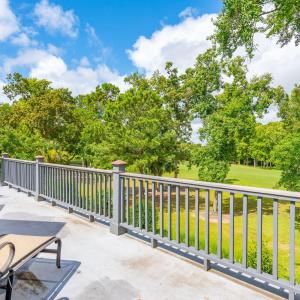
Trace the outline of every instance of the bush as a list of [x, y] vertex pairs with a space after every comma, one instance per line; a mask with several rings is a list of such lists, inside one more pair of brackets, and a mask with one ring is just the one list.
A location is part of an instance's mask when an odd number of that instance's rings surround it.
[[[270, 248], [268, 246], [266, 242], [262, 242], [262, 271], [269, 274], [272, 274], [272, 262], [273, 264], [272, 256], [272, 252]], [[248, 250], [248, 266], [255, 269], [257, 268], [257, 254], [256, 243], [255, 241], [251, 241]]]

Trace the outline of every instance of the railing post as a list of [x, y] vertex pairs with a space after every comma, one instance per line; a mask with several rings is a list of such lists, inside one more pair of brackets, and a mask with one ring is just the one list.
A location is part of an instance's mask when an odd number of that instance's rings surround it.
[[112, 163], [113, 169], [113, 216], [110, 225], [110, 232], [116, 235], [121, 235], [127, 232], [128, 231], [124, 228], [120, 226], [121, 220], [121, 213], [122, 215], [121, 206], [121, 187], [120, 172], [125, 172], [125, 169], [126, 163], [123, 161], [118, 160]]
[[36, 156], [36, 183], [35, 196], [35, 200], [37, 201], [41, 200], [39, 195], [40, 193], [40, 183], [39, 178], [40, 180], [39, 171], [40, 171], [39, 168], [39, 164], [44, 162], [44, 157], [42, 156]]
[[5, 180], [5, 159], [10, 157], [9, 156], [7, 153], [3, 153], [2, 156], [1, 174], [1, 185], [3, 186], [8, 185], [4, 182]]

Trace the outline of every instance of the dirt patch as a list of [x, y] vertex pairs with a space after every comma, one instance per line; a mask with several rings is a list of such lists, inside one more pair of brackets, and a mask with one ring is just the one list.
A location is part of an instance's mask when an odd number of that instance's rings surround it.
[[29, 272], [22, 272], [17, 275], [17, 280], [18, 290], [21, 291], [24, 296], [29, 294], [32, 295], [38, 295], [46, 291], [47, 289], [44, 285], [32, 272], [28, 271]]
[[88, 286], [86, 286], [81, 294], [73, 300], [83, 300], [81, 299], [90, 300], [121, 300], [119, 299], [126, 300], [140, 300], [139, 291], [129, 283], [124, 280], [113, 280], [108, 277], [105, 277], [99, 280], [91, 282]]

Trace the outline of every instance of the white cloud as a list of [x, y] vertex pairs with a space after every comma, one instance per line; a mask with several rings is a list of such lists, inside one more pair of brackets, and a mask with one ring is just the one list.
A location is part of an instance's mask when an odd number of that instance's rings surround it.
[[89, 59], [85, 56], [83, 57], [82, 57], [80, 61], [80, 65], [85, 67], [90, 66], [90, 64]]
[[[96, 86], [105, 82], [110, 82], [118, 86], [122, 90], [126, 89], [126, 85], [123, 81], [123, 77], [115, 70], [111, 70], [106, 64], [99, 64], [94, 68], [79, 64], [75, 69], [69, 69], [65, 62], [61, 57], [46, 50], [36, 49], [25, 49], [27, 50], [20, 51], [16, 57], [12, 58], [8, 58], [4, 60], [4, 64], [2, 68], [2, 73], [11, 73], [16, 67], [28, 70], [29, 76], [44, 79], [49, 79], [54, 87], [61, 87], [68, 88], [72, 91], [73, 95], [83, 94], [88, 93], [95, 89]], [[83, 57], [81, 61], [86, 61], [87, 58]]]
[[257, 35], [256, 40], [258, 44], [258, 48], [256, 52], [255, 51], [255, 56], [252, 60], [249, 65], [249, 71], [251, 75], [260, 75], [266, 73], [271, 73], [273, 80], [273, 85], [281, 85], [285, 88], [287, 92], [290, 92], [294, 85], [300, 82], [300, 47], [296, 47], [293, 41], [284, 47], [277, 45], [275, 39], [267, 39], [261, 35]]
[[0, 0], [0, 41], [3, 41], [8, 37], [14, 33], [19, 31], [19, 26], [18, 21], [16, 17], [10, 8], [8, 0]]
[[5, 82], [1, 80], [0, 81], [0, 103], [8, 103], [9, 101], [9, 100], [5, 94], [3, 92], [3, 88], [5, 84]]
[[34, 46], [38, 44], [37, 41], [33, 40], [30, 39], [26, 33], [23, 32], [18, 35], [13, 37], [12, 36], [11, 43], [17, 46], [26, 47], [33, 45]]
[[193, 120], [191, 124], [192, 129], [192, 133], [191, 140], [192, 142], [198, 144], [200, 143], [199, 136], [199, 130], [203, 125], [200, 119], [198, 118], [197, 118]]
[[47, 0], [43, 0], [35, 5], [34, 14], [36, 16], [38, 25], [45, 28], [49, 33], [59, 32], [65, 35], [69, 36], [73, 38], [77, 36], [78, 32], [77, 26], [78, 18], [72, 10], [64, 11], [62, 7], [51, 3]]
[[158, 70], [163, 71], [167, 61], [171, 61], [178, 67], [180, 71], [184, 71], [188, 67], [192, 66], [195, 62], [196, 57], [210, 47], [211, 43], [206, 38], [213, 33], [213, 25], [211, 19], [217, 15], [211, 14], [206, 14], [196, 18], [188, 18], [176, 25], [168, 25], [153, 33], [151, 37], [147, 38], [143, 36], [139, 37], [133, 46], [133, 49], [128, 50], [129, 57], [136, 66], [149, 74], [158, 69]]
[[[161, 30], [155, 31], [149, 39], [141, 35], [133, 45], [133, 49], [128, 50], [129, 57], [137, 67], [149, 74], [156, 70], [164, 71], [166, 61], [172, 61], [181, 72], [193, 65], [198, 54], [202, 53], [212, 45], [206, 38], [213, 33], [213, 28], [212, 19], [217, 15], [211, 14], [207, 14], [195, 18], [189, 17], [176, 25], [166, 25]], [[258, 47], [255, 56], [251, 61], [248, 61], [249, 72], [250, 76], [271, 73], [273, 77], [273, 85], [281, 85], [289, 92], [295, 84], [300, 82], [300, 47], [296, 47], [293, 41], [283, 48], [276, 44], [276, 39], [267, 39], [262, 33], [255, 37]], [[188, 8], [182, 15], [188, 16], [190, 9]], [[244, 52], [240, 51], [236, 54], [241, 54]]]
[[185, 19], [183, 18], [193, 17], [197, 15], [198, 13], [198, 9], [196, 8], [190, 7], [188, 7], [179, 13], [179, 17]]

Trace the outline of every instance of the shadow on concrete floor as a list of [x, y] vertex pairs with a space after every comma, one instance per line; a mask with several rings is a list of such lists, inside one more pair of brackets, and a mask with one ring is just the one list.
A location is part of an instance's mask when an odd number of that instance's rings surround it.
[[54, 222], [38, 221], [18, 220], [0, 219], [0, 235], [11, 233], [10, 234], [32, 235], [39, 236], [55, 236], [62, 229], [65, 224], [64, 222]]
[[[61, 261], [61, 269], [57, 269], [56, 266], [55, 259], [51, 259], [35, 258], [26, 264], [16, 272], [15, 281], [12, 298], [14, 300], [39, 300], [41, 299], [50, 300], [54, 299], [78, 268], [81, 262], [64, 260]], [[0, 290], [0, 300], [5, 300], [5, 291]]]

